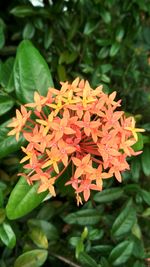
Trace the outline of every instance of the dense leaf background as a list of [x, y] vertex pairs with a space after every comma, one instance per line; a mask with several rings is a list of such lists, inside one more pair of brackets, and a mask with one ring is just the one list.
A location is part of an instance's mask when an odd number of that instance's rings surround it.
[[[150, 257], [150, 137], [150, 8], [150, 0], [86, 0], [58, 1], [44, 0], [12, 0], [0, 2], [0, 160], [0, 266], [5, 267], [9, 266], [22, 267], [26, 266], [33, 267], [43, 266], [106, 267], [116, 266], [125, 267], [145, 267]], [[88, 79], [93, 87], [103, 83], [105, 91], [109, 93], [117, 89], [118, 99], [122, 98], [122, 107], [126, 112], [135, 116], [138, 126], [143, 127], [146, 131], [143, 136], [139, 134], [139, 140], [134, 149], [143, 150], [143, 154], [135, 158], [130, 159], [131, 170], [122, 174], [124, 182], [120, 184], [112, 179], [104, 184], [104, 190], [99, 193], [93, 193], [90, 200], [81, 207], [77, 207], [72, 192], [69, 187], [64, 187], [64, 180], [67, 176], [67, 172], [57, 186], [57, 198], [50, 198], [44, 194], [36, 195], [36, 185], [33, 189], [27, 185], [23, 179], [15, 186], [18, 180], [17, 173], [21, 171], [19, 161], [22, 156], [20, 148], [24, 141], [22, 137], [16, 142], [15, 138], [7, 135], [8, 130], [7, 125], [21, 103], [25, 103], [32, 100], [34, 90], [38, 90], [43, 96], [51, 85], [59, 86], [59, 81], [71, 80], [77, 76]]]

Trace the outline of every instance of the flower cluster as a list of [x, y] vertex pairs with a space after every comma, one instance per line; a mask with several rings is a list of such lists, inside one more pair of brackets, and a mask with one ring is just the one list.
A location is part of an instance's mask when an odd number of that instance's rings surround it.
[[27, 147], [22, 147], [23, 152], [27, 155], [21, 160], [21, 164], [27, 161], [23, 168], [27, 170], [27, 174], [20, 174], [25, 176], [31, 186], [35, 181], [39, 181], [38, 193], [49, 189], [50, 194], [56, 196], [54, 185], [56, 181], [70, 164], [72, 170], [72, 174], [69, 181], [65, 185], [71, 185], [75, 191], [78, 204], [82, 202], [81, 192], [86, 202], [90, 196], [90, 190], [102, 190], [103, 180], [115, 176], [118, 181], [121, 182], [121, 172], [130, 168], [126, 160], [128, 156], [140, 154], [141, 152], [135, 152], [132, 147], [137, 141], [137, 132], [141, 132], [145, 130], [135, 128], [135, 121], [133, 117], [126, 118], [123, 111], [115, 111], [120, 105], [121, 101], [115, 101], [116, 91], [109, 95], [105, 94], [102, 90], [102, 85], [93, 90], [87, 81], [76, 78], [71, 84], [67, 82], [61, 83], [60, 91], [54, 88], [49, 88], [47, 96], [42, 96], [35, 92], [34, 97], [34, 103], [25, 104], [21, 106], [21, 110], [16, 110], [16, 118], [7, 126], [15, 128], [9, 132], [9, 136], [16, 134], [17, 141], [21, 132], [28, 143]]

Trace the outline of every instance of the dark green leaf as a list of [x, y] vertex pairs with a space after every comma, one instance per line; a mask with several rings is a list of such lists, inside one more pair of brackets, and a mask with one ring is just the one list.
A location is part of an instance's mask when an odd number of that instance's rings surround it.
[[[5, 220], [5, 209], [2, 208], [0, 208], [0, 224], [2, 224], [4, 221]], [[2, 190], [0, 189], [0, 195], [2, 193]], [[0, 207], [2, 206], [0, 205]], [[0, 203], [0, 204], [2, 204]]]
[[106, 47], [102, 47], [99, 52], [98, 54], [98, 58], [101, 59], [103, 59], [107, 57], [109, 52], [109, 49]]
[[40, 248], [47, 249], [48, 247], [48, 242], [47, 238], [45, 234], [40, 227], [34, 226], [32, 226], [34, 227], [30, 226], [29, 236], [35, 245]]
[[145, 264], [140, 261], [136, 261], [133, 266], [134, 267], [145, 267]]
[[124, 28], [121, 26], [120, 25], [117, 29], [116, 34], [116, 40], [117, 42], [121, 42], [123, 38], [125, 31], [124, 33]]
[[113, 43], [110, 49], [110, 57], [114, 57], [118, 52], [120, 48], [120, 44], [116, 42], [117, 43]]
[[10, 12], [12, 14], [17, 17], [23, 18], [26, 17], [35, 15], [36, 13], [34, 9], [35, 8], [33, 8], [29, 6], [21, 5], [23, 6], [17, 6], [13, 8]]
[[98, 266], [95, 260], [85, 252], [81, 252], [79, 256], [79, 260], [82, 264], [82, 266], [89, 267], [98, 267]]
[[0, 225], [0, 238], [5, 245], [11, 249], [15, 246], [16, 242], [16, 237], [14, 232], [9, 224], [4, 222], [4, 223]]
[[37, 227], [41, 228], [43, 232], [44, 232], [48, 239], [52, 241], [53, 239], [53, 241], [58, 239], [59, 237], [57, 228], [51, 223], [44, 220], [32, 219], [31, 218], [28, 222], [29, 227], [33, 227], [31, 228]]
[[67, 79], [65, 67], [62, 65], [58, 65], [57, 69], [58, 75], [60, 81], [66, 81]]
[[35, 30], [35, 29], [32, 23], [30, 22], [28, 22], [25, 26], [23, 32], [23, 39], [30, 39], [34, 36]]
[[43, 265], [47, 258], [48, 254], [49, 253], [45, 250], [41, 249], [34, 249], [36, 250], [32, 250], [24, 253], [17, 258], [15, 262], [14, 267], [27, 267], [25, 266], [32, 267], [39, 267]]
[[112, 249], [113, 247], [110, 245], [96, 245], [91, 248], [91, 249], [93, 252], [100, 253], [103, 255], [108, 255]]
[[138, 141], [131, 147], [135, 150], [133, 151], [138, 151], [143, 149], [143, 137], [141, 133], [137, 133], [138, 137]]
[[47, 192], [39, 193], [40, 194], [37, 193], [38, 183], [35, 184], [31, 186], [28, 185], [27, 182], [24, 177], [21, 177], [16, 185], [12, 191], [8, 201], [8, 203], [6, 207], [6, 211], [7, 217], [11, 220], [13, 220], [21, 217], [27, 214], [41, 203], [48, 193]]
[[126, 262], [130, 257], [132, 253], [134, 244], [133, 243], [133, 242], [128, 241], [124, 241], [120, 243], [111, 251], [109, 258], [110, 263], [114, 266], [117, 266], [122, 264]]
[[131, 171], [133, 179], [135, 182], [138, 182], [140, 176], [141, 164], [140, 159], [138, 158], [134, 158], [131, 163]]
[[80, 210], [76, 212], [68, 214], [64, 219], [68, 224], [72, 224], [87, 225], [93, 225], [99, 222], [100, 218], [100, 214], [95, 210], [91, 209], [88, 209], [84, 210]]
[[12, 57], [8, 58], [2, 66], [2, 68], [0, 74], [0, 83], [2, 86], [3, 87], [4, 87], [6, 91], [10, 92], [11, 91], [7, 90], [8, 85], [10, 81], [9, 81], [11, 77], [12, 73], [12, 71], [14, 63], [14, 59], [15, 58]]
[[142, 154], [142, 165], [143, 171], [146, 176], [149, 176], [150, 174], [150, 147], [148, 146], [146, 146], [145, 145], [144, 150]]
[[2, 49], [5, 43], [5, 37], [4, 32], [4, 28], [2, 24], [0, 24], [0, 49]]
[[101, 13], [100, 11], [100, 14], [103, 20], [106, 24], [109, 24], [111, 21], [111, 13], [107, 12], [109, 11], [104, 10], [103, 9]]
[[141, 194], [140, 194], [147, 205], [148, 204], [150, 207], [150, 192], [147, 191], [143, 189], [141, 190]]
[[0, 116], [6, 113], [13, 107], [15, 102], [14, 101], [11, 97], [5, 94], [0, 93]]
[[106, 189], [102, 191], [95, 194], [94, 199], [96, 202], [101, 203], [105, 203], [113, 201], [119, 198], [123, 195], [123, 190], [120, 188], [112, 188], [110, 189]]
[[94, 22], [89, 21], [85, 24], [84, 33], [86, 35], [90, 35], [97, 27], [99, 25]]
[[45, 49], [48, 49], [50, 46], [53, 40], [53, 34], [51, 29], [47, 28], [45, 31], [44, 38], [44, 45]]
[[14, 81], [17, 98], [19, 99], [21, 103], [26, 103], [31, 102], [33, 101], [33, 97], [34, 91], [38, 91], [41, 95], [46, 95], [48, 90], [48, 87], [53, 86], [53, 84], [50, 72], [47, 63], [38, 51], [32, 44], [29, 40], [25, 40], [20, 43], [20, 44], [17, 51], [17, 54], [14, 66]]
[[113, 224], [112, 229], [112, 236], [116, 238], [126, 234], [130, 231], [135, 222], [136, 218], [136, 213], [131, 201], [130, 200], [124, 208], [123, 206], [123, 209], [121, 213], [118, 216]]

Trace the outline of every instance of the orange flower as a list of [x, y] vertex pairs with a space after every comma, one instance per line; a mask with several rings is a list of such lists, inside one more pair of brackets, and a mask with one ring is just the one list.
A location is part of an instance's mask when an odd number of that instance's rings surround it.
[[77, 179], [79, 177], [83, 174], [88, 173], [92, 173], [93, 169], [91, 165], [90, 164], [90, 156], [91, 158], [90, 154], [88, 154], [85, 156], [80, 160], [79, 158], [73, 157], [72, 156], [72, 160], [75, 166], [77, 166], [77, 168], [74, 175]]
[[14, 127], [14, 129], [9, 132], [8, 135], [16, 135], [16, 140], [18, 141], [20, 133], [21, 132], [23, 127], [24, 127], [26, 122], [30, 116], [31, 115], [31, 111], [27, 112], [26, 108], [22, 105], [21, 108], [21, 113], [17, 108], [16, 113], [16, 117], [12, 119], [14, 120], [6, 126], [9, 127]]
[[[46, 98], [35, 91], [34, 98], [34, 102], [21, 107], [21, 111], [16, 110], [16, 118], [7, 126], [15, 128], [9, 132], [9, 135], [16, 134], [17, 141], [21, 132], [28, 143], [27, 147], [22, 147], [23, 152], [26, 154], [20, 162], [26, 164], [22, 167], [29, 173], [23, 175], [31, 185], [38, 180], [39, 185], [38, 192], [42, 192], [48, 190], [52, 196], [56, 196], [54, 185], [56, 180], [62, 177], [62, 175], [69, 165], [69, 174], [71, 168], [71, 173], [65, 185], [71, 185], [75, 191], [77, 204], [82, 204], [82, 196], [86, 202], [90, 196], [91, 190], [96, 190], [101, 191], [103, 187], [103, 179], [110, 179], [113, 175], [120, 183], [122, 180], [121, 173], [129, 168], [127, 157], [139, 155], [141, 151], [135, 152], [132, 147], [138, 139], [137, 132], [143, 132], [143, 129], [135, 128], [135, 121], [133, 117], [126, 118], [124, 112], [116, 109], [120, 106], [121, 101], [115, 101], [116, 91], [107, 96], [102, 90], [102, 85], [93, 90], [88, 82], [77, 78], [70, 84], [69, 82], [61, 83], [61, 89], [49, 88]], [[28, 113], [25, 106], [31, 108]], [[49, 109], [49, 114], [46, 113]]]
[[137, 142], [138, 138], [137, 132], [143, 132], [146, 130], [139, 128], [135, 128], [135, 120], [132, 116], [131, 121], [131, 126], [125, 127], [125, 130], [131, 131], [133, 136], [134, 136], [134, 137]]
[[34, 94], [34, 103], [25, 104], [26, 107], [37, 108], [35, 109], [39, 112], [41, 112], [43, 105], [47, 102], [47, 98], [44, 97], [38, 94], [40, 93], [36, 92]]

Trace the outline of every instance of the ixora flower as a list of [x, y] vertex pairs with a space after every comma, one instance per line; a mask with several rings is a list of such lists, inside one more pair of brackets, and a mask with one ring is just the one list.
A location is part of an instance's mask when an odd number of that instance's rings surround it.
[[35, 92], [34, 97], [34, 103], [29, 103], [21, 106], [21, 110], [16, 110], [16, 117], [7, 127], [14, 127], [7, 135], [16, 135], [17, 141], [21, 132], [28, 143], [27, 147], [21, 147], [26, 156], [21, 160], [21, 163], [27, 163], [23, 166], [27, 173], [23, 174], [27, 181], [31, 185], [38, 180], [39, 184], [38, 193], [48, 190], [52, 196], [56, 195], [54, 186], [56, 181], [61, 176], [68, 166], [71, 166], [72, 172], [69, 179], [65, 185], [71, 185], [75, 191], [78, 204], [82, 202], [82, 193], [85, 201], [89, 199], [91, 190], [102, 190], [103, 180], [115, 176], [118, 181], [121, 182], [121, 172], [129, 169], [126, 157], [138, 155], [141, 151], [135, 152], [132, 147], [138, 140], [137, 132], [143, 132], [143, 129], [135, 128], [135, 121], [133, 117], [126, 117], [123, 111], [117, 110], [120, 106], [121, 101], [115, 101], [116, 91], [109, 95], [105, 94], [102, 90], [102, 85], [93, 90], [87, 81], [76, 78], [71, 84], [68, 82], [61, 83], [60, 91], [54, 88], [49, 88], [47, 96], [42, 96]]

